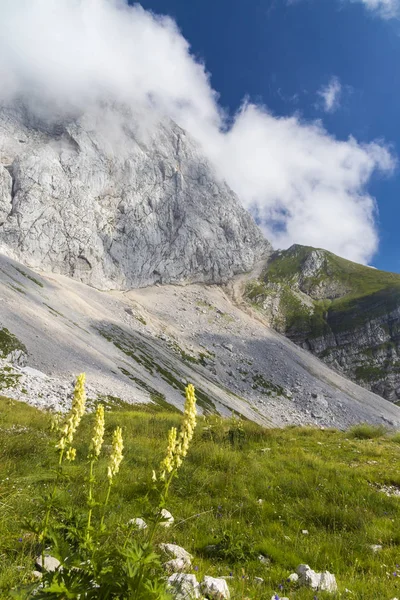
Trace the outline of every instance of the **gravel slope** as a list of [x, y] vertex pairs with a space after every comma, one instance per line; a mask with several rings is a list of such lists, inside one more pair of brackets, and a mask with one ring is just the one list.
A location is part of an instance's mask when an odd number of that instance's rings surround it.
[[108, 395], [132, 402], [163, 401], [162, 396], [170, 403], [180, 407], [183, 402], [181, 389], [186, 381], [192, 381], [200, 392], [200, 407], [206, 411], [229, 415], [233, 410], [250, 419], [269, 425], [296, 423], [343, 427], [366, 420], [400, 427], [400, 409], [337, 374], [315, 358], [266, 326], [258, 315], [240, 304], [241, 277], [228, 288], [201, 285], [179, 286], [156, 286], [128, 292], [102, 292], [61, 275], [37, 273], [0, 255], [0, 325], [14, 334], [27, 347], [26, 368], [15, 365], [12, 371], [5, 371], [6, 361], [0, 360], [0, 393], [27, 401], [38, 406], [60, 409], [68, 407], [72, 377], [83, 370], [88, 374], [89, 396]]

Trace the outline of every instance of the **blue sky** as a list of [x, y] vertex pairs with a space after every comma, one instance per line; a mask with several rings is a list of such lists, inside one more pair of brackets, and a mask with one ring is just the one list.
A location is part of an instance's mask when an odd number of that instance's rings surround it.
[[[152, 135], [152, 129], [167, 118], [173, 119], [195, 139], [219, 178], [225, 179], [245, 208], [250, 211], [276, 249], [298, 243], [325, 248], [349, 259], [400, 272], [400, 243], [397, 231], [400, 220], [400, 125], [398, 117], [400, 86], [397, 66], [400, 62], [400, 0], [167, 0], [142, 0], [142, 4], [129, 4], [127, 0], [12, 0], [0, 0], [0, 104], [25, 96], [32, 109], [58, 119], [62, 115], [98, 113], [100, 101], [129, 108], [140, 124], [138, 135]], [[113, 138], [118, 138], [121, 113], [115, 111]]]
[[[400, 62], [400, 23], [396, 18], [385, 19], [376, 11], [369, 10], [363, 3], [334, 0], [299, 0], [290, 4], [282, 0], [189, 0], [143, 0], [142, 7], [173, 16], [196, 57], [203, 60], [211, 76], [212, 87], [220, 94], [220, 104], [235, 113], [246, 95], [254, 102], [264, 104], [276, 115], [290, 115], [297, 111], [304, 120], [322, 119], [327, 131], [342, 140], [351, 135], [361, 142], [383, 139], [392, 147], [395, 154], [400, 157], [400, 79], [398, 66]], [[379, 249], [371, 263], [377, 267], [388, 270], [400, 271], [400, 175], [397, 170], [392, 176], [373, 175], [368, 189], [377, 200], [379, 211], [377, 222], [380, 240]], [[318, 91], [329, 83], [332, 77], [337, 77], [342, 87], [340, 106], [332, 113], [325, 112]]]

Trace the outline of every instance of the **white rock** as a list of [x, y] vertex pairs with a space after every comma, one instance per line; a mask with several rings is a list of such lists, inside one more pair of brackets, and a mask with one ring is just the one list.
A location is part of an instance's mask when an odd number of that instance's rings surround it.
[[264, 583], [264, 579], [260, 577], [254, 577], [254, 582], [260, 585], [262, 585]]
[[309, 533], [309, 531], [305, 529], [303, 529], [302, 532], [303, 535], [308, 535]]
[[223, 600], [227, 600], [230, 598], [230, 594], [228, 586], [225, 580], [221, 578], [214, 578], [209, 576], [205, 576], [201, 584], [201, 590], [203, 594], [211, 599]]
[[147, 527], [147, 523], [141, 518], [131, 518], [133, 519], [129, 520], [128, 524], [135, 527], [136, 529], [141, 530], [145, 530]]
[[372, 544], [374, 545], [370, 545], [370, 549], [375, 553], [376, 553], [382, 550], [382, 545], [376, 544]]
[[32, 573], [32, 576], [36, 579], [42, 579], [43, 575], [42, 573], [36, 570], [35, 569]]
[[[50, 572], [54, 571], [58, 569], [61, 563], [55, 558], [49, 555], [45, 555], [44, 560], [44, 570], [48, 572]], [[36, 566], [43, 570], [42, 560], [42, 556], [40, 554], [36, 559]]]
[[335, 576], [327, 571], [321, 573], [317, 573], [313, 570], [307, 565], [302, 564], [298, 566], [297, 572], [299, 576], [299, 584], [309, 587], [314, 590], [331, 592], [332, 593], [337, 591], [337, 585]]
[[321, 575], [319, 587], [319, 591], [324, 591], [332, 593], [336, 592], [338, 588], [336, 580], [335, 575], [334, 575], [327, 571], [323, 572]]
[[161, 515], [164, 520], [160, 523], [161, 526], [169, 528], [174, 522], [174, 518], [171, 513], [167, 510], [166, 509], [162, 509], [161, 511]]
[[293, 573], [289, 575], [288, 580], [289, 582], [293, 583], [297, 583], [299, 579], [299, 575], [297, 573]]
[[160, 545], [160, 549], [164, 552], [169, 556], [176, 559], [181, 559], [185, 561], [187, 565], [191, 564], [192, 555], [183, 548], [174, 544], [170, 544], [164, 543]]
[[271, 564], [270, 563], [270, 559], [267, 557], [261, 554], [258, 557], [259, 562], [260, 562], [265, 565]]
[[168, 572], [167, 573], [171, 574], [184, 571], [191, 566], [191, 563], [188, 564], [183, 558], [176, 558], [170, 560], [163, 564], [164, 569]]
[[190, 574], [175, 573], [168, 578], [168, 584], [169, 590], [175, 599], [176, 600], [190, 600], [200, 598], [200, 587], [194, 574]]

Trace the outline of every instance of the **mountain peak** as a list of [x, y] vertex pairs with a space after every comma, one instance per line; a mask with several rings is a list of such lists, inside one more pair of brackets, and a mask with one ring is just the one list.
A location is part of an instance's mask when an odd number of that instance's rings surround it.
[[31, 267], [65, 274], [101, 289], [126, 289], [159, 283], [179, 283], [194, 282], [223, 283], [237, 273], [250, 271], [255, 263], [271, 251], [269, 244], [230, 188], [218, 178], [196, 143], [176, 124], [168, 120], [143, 124], [144, 115], [134, 115], [127, 110], [104, 107], [103, 111], [75, 119], [49, 122], [34, 119], [23, 106], [0, 110], [0, 250]]

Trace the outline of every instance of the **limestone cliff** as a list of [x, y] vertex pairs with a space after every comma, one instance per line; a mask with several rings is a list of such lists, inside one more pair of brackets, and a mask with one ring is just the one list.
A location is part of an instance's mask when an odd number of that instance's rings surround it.
[[380, 271], [348, 261], [324, 250], [295, 245], [286, 251], [273, 253], [266, 268], [259, 280], [250, 282], [246, 291], [247, 299], [265, 314], [273, 327], [286, 335], [299, 345], [309, 350], [329, 365], [369, 389], [395, 402], [400, 399], [400, 275]]
[[218, 178], [194, 141], [176, 124], [168, 120], [152, 122], [143, 127], [143, 116], [132, 115], [126, 111], [105, 106], [104, 110], [78, 119], [44, 121], [33, 116], [22, 106], [0, 109], [0, 251], [32, 267], [67, 275], [101, 289], [128, 289], [158, 283], [225, 282], [236, 273], [249, 271], [257, 260], [270, 253], [270, 246], [231, 190]]

